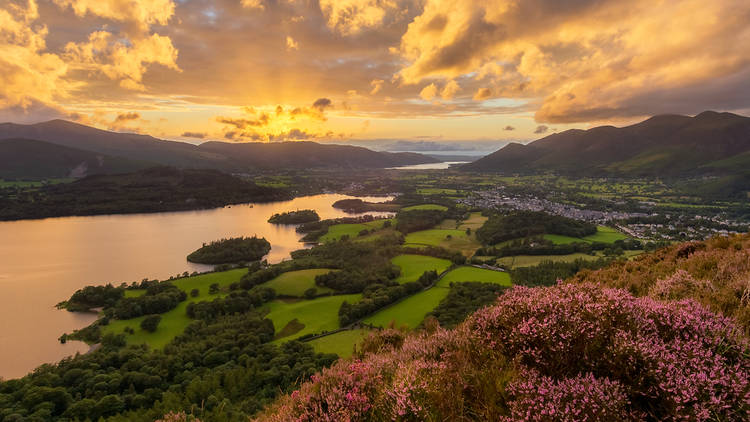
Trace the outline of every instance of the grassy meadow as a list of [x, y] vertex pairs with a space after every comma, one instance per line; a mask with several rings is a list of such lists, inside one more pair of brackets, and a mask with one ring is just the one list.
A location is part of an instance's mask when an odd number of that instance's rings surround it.
[[338, 313], [339, 308], [345, 300], [352, 304], [361, 298], [361, 294], [352, 294], [321, 297], [311, 300], [300, 300], [296, 301], [276, 300], [269, 302], [265, 308], [269, 313], [265, 316], [273, 322], [277, 339], [283, 339], [287, 340], [309, 334], [315, 334], [324, 331], [330, 331], [340, 328]]
[[330, 269], [308, 269], [282, 273], [277, 277], [263, 284], [263, 286], [274, 289], [279, 296], [287, 296], [302, 297], [307, 289], [313, 288], [317, 289], [317, 294], [323, 294], [333, 292], [330, 288], [315, 285], [315, 277], [333, 271]]
[[391, 261], [394, 265], [398, 266], [401, 270], [401, 275], [395, 281], [402, 284], [404, 283], [417, 281], [424, 272], [435, 270], [440, 274], [449, 268], [451, 264], [449, 260], [420, 255], [405, 254], [394, 257]]

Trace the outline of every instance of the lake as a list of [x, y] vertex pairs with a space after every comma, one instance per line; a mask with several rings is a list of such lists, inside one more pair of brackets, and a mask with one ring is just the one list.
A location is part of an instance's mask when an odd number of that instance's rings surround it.
[[458, 161], [454, 162], [446, 162], [432, 163], [411, 165], [388, 168], [394, 170], [420, 170], [443, 169], [447, 169], [455, 165], [465, 164], [469, 162], [466, 161]]
[[[266, 238], [273, 247], [267, 258], [271, 262], [278, 262], [289, 257], [290, 252], [304, 247], [294, 226], [274, 225], [266, 221], [273, 213], [314, 208], [323, 219], [352, 216], [332, 207], [334, 201], [353, 197], [337, 194], [324, 194], [297, 198], [289, 201], [249, 205], [237, 205], [208, 210], [163, 213], [54, 218], [8, 222], [0, 222], [0, 378], [8, 379], [21, 376], [43, 363], [54, 362], [78, 352], [84, 353], [90, 348], [82, 342], [72, 342], [62, 345], [57, 340], [61, 334], [86, 326], [97, 318], [93, 315], [57, 310], [54, 306], [85, 285], [139, 281], [144, 278], [161, 279], [187, 271], [207, 271], [212, 267], [186, 262], [186, 256], [206, 242], [222, 238], [255, 235]], [[381, 197], [361, 197], [367, 201], [380, 202], [392, 199]], [[367, 212], [372, 215], [386, 215], [390, 213]]]

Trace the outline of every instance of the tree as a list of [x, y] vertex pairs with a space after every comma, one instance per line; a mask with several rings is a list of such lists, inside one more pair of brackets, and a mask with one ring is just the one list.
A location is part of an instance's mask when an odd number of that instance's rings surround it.
[[161, 315], [149, 315], [143, 319], [140, 325], [142, 329], [143, 329], [149, 332], [155, 332], [159, 324], [161, 319]]

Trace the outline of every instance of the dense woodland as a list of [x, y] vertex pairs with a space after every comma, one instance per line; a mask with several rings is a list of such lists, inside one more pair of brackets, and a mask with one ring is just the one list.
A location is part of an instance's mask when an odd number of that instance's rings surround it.
[[159, 212], [204, 209], [249, 202], [265, 202], [290, 199], [291, 195], [285, 190], [260, 186], [214, 170], [184, 170], [168, 167], [156, 167], [128, 174], [114, 175], [94, 175], [73, 182], [26, 189], [10, 188], [0, 189], [0, 220], [15, 220], [63, 216]]
[[476, 231], [477, 236], [484, 244], [493, 245], [501, 242], [543, 234], [555, 234], [579, 238], [596, 234], [596, 226], [590, 223], [542, 212], [526, 211], [514, 211], [507, 214], [492, 214], [486, 224]]
[[188, 261], [197, 263], [213, 265], [220, 264], [237, 263], [257, 261], [270, 252], [271, 246], [269, 242], [264, 238], [254, 237], [243, 237], [223, 239], [205, 244], [200, 248], [187, 256]]

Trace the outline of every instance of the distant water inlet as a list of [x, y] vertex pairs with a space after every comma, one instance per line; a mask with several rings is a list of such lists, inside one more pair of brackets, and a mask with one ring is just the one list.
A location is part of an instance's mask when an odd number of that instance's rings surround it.
[[[217, 209], [168, 213], [71, 217], [9, 222], [0, 222], [0, 377], [8, 379], [21, 376], [43, 363], [55, 362], [66, 356], [87, 351], [88, 346], [80, 342], [59, 343], [57, 339], [62, 334], [87, 325], [95, 319], [95, 315], [72, 313], [55, 309], [54, 304], [66, 299], [76, 290], [86, 285], [138, 281], [144, 278], [161, 279], [186, 271], [206, 271], [211, 267], [187, 262], [185, 256], [206, 242], [222, 238], [255, 235], [266, 238], [273, 247], [267, 258], [271, 262], [277, 262], [289, 257], [290, 252], [304, 247], [294, 226], [274, 225], [266, 221], [272, 214], [303, 209], [315, 209], [323, 220], [350, 215], [331, 206], [335, 201], [353, 197], [336, 194], [324, 194], [265, 204], [237, 205]], [[373, 197], [360, 199], [381, 203], [392, 198]], [[389, 213], [368, 212], [373, 215], [384, 215]]]

